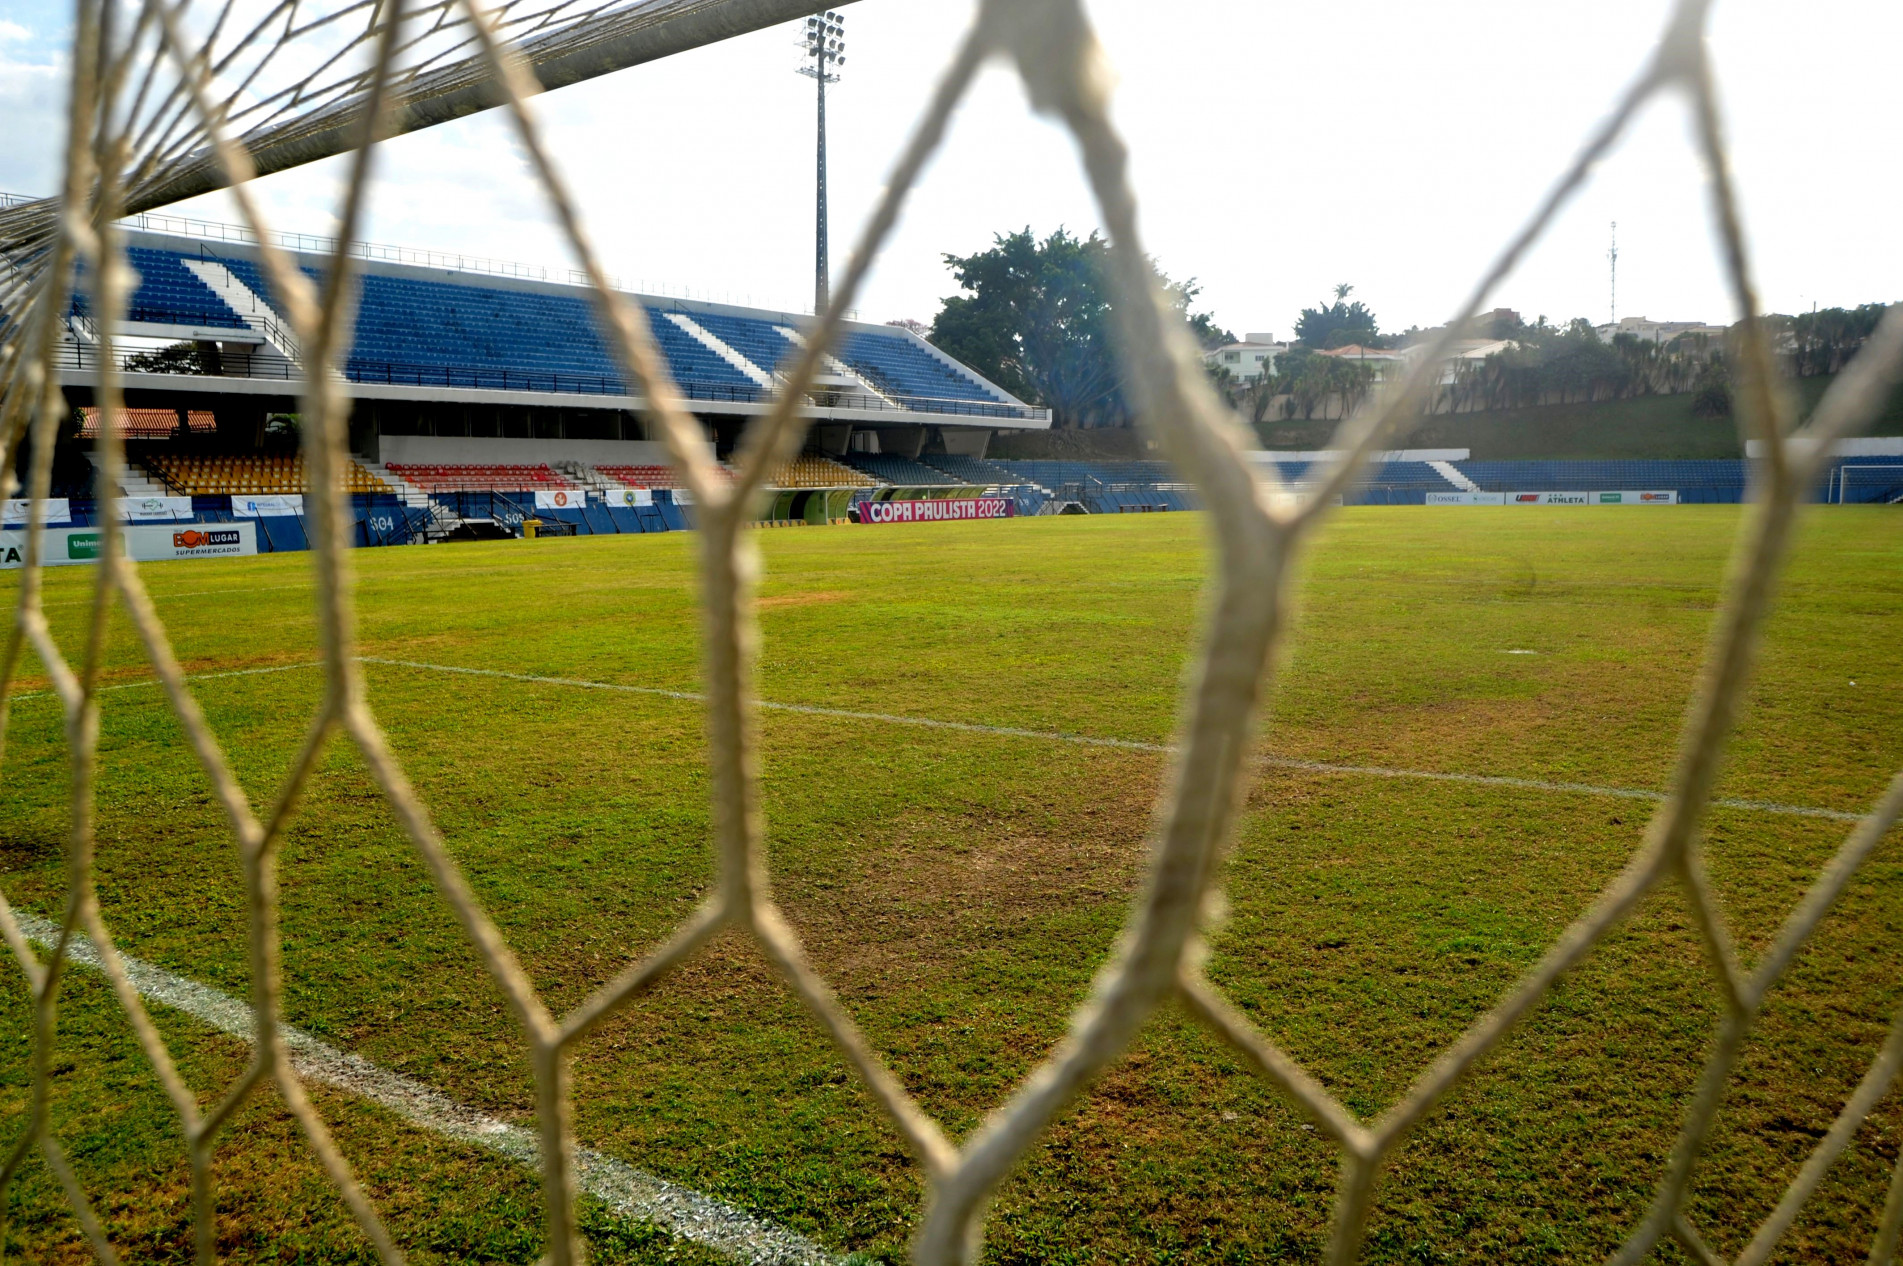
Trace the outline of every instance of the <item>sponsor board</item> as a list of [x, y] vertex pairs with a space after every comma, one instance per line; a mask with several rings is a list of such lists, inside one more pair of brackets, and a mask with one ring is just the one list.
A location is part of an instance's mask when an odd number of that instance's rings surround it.
[[[28, 522], [30, 499], [7, 499], [4, 504], [4, 524], [11, 526], [25, 526]], [[71, 522], [70, 501], [65, 498], [47, 498], [44, 503], [46, 508], [44, 522], [48, 524], [60, 524]]]
[[695, 505], [694, 495], [691, 489], [678, 487], [671, 491], [672, 500], [675, 505]]
[[304, 516], [305, 511], [303, 494], [264, 496], [231, 496], [232, 514], [241, 518]]
[[[150, 561], [256, 555], [256, 525], [245, 522], [225, 524], [196, 524], [173, 527], [129, 526], [121, 530], [126, 555], [136, 561]], [[49, 566], [97, 562], [102, 551], [103, 535], [100, 529], [92, 528], [49, 529], [44, 536], [42, 563]], [[25, 566], [26, 532], [0, 532], [0, 570]]]
[[1016, 517], [1016, 503], [1013, 498], [984, 498], [870, 501], [859, 503], [860, 523], [887, 523], [968, 520]]
[[534, 509], [580, 509], [586, 505], [586, 491], [578, 489], [563, 489], [554, 491], [538, 490], [534, 492]]
[[604, 499], [607, 505], [625, 507], [648, 506], [653, 505], [653, 494], [651, 489], [616, 487], [605, 490]]
[[1426, 505], [1505, 505], [1507, 494], [1499, 492], [1464, 492], [1427, 492], [1426, 497]]
[[127, 528], [127, 552], [133, 559], [143, 561], [255, 554], [255, 526], [249, 523], [207, 524], [175, 529]]
[[159, 520], [190, 520], [193, 516], [192, 500], [190, 496], [119, 497], [115, 502], [118, 518], [124, 521]]
[[1602, 491], [1595, 494], [1595, 504], [1639, 505], [1654, 504], [1677, 504], [1677, 494], [1675, 490], [1619, 490], [1617, 491]]
[[1585, 492], [1516, 492], [1505, 494], [1507, 504], [1580, 505], [1620, 505], [1677, 504], [1676, 490], [1605, 490]]

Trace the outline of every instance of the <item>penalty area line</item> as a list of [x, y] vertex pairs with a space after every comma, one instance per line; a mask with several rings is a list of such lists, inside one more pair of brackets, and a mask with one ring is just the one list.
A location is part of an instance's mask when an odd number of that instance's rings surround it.
[[[1487, 787], [1656, 802], [1666, 800], [1666, 794], [1655, 790], [1511, 776], [1408, 769], [1269, 756], [1257, 758], [1261, 766], [1309, 773], [1451, 783]], [[1160, 754], [1174, 754], [1175, 745], [976, 723], [759, 700], [755, 704], [762, 710], [816, 716]], [[706, 702], [705, 693], [359, 655], [362, 663], [570, 688], [649, 696], [692, 702]], [[1861, 821], [1864, 815], [1843, 810], [1737, 798], [1717, 798], [1711, 805], [1734, 810], [1852, 822]]]
[[[812, 1266], [837, 1260], [817, 1243], [769, 1221], [588, 1148], [574, 1150], [580, 1188], [625, 1218], [653, 1223], [677, 1236], [751, 1263]], [[278, 1029], [298, 1075], [375, 1103], [415, 1126], [452, 1140], [481, 1147], [539, 1173], [539, 1146], [535, 1132], [500, 1120], [454, 1100], [425, 1083], [381, 1067], [282, 1023]], [[142, 997], [187, 1014], [224, 1033], [249, 1043], [255, 1040], [255, 1015], [249, 1004], [227, 993], [121, 952], [127, 976]], [[27, 938], [48, 949], [57, 943], [60, 925], [30, 912], [16, 909], [15, 918]], [[76, 932], [68, 944], [69, 960], [102, 971], [98, 950], [84, 933]]]

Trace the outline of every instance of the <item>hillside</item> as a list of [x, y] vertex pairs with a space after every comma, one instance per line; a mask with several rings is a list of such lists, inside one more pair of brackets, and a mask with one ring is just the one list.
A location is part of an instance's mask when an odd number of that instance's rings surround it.
[[[1727, 458], [1743, 456], [1734, 420], [1693, 418], [1690, 394], [1586, 404], [1582, 403], [1431, 417], [1395, 443], [1394, 447], [1469, 448], [1475, 460], [1631, 458]], [[1125, 460], [1156, 455], [1146, 438], [1126, 428], [1000, 434], [992, 441], [990, 456], [1004, 458], [1098, 460]], [[1299, 420], [1268, 424], [1257, 429], [1265, 447], [1279, 449], [1317, 449], [1326, 447], [1338, 423]], [[1886, 412], [1865, 434], [1903, 436], [1903, 392], [1894, 395]], [[1794, 381], [1801, 407], [1808, 414], [1832, 379], [1816, 377]]]

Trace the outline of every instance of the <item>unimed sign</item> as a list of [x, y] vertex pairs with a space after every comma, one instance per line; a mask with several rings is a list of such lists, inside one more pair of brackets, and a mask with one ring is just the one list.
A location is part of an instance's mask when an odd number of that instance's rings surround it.
[[859, 504], [860, 522], [865, 523], [897, 523], [989, 519], [1016, 517], [1016, 503], [1013, 498], [985, 498], [869, 501]]

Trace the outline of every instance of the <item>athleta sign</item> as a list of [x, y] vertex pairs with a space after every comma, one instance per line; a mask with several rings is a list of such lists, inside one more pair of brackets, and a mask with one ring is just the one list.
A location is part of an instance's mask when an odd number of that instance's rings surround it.
[[985, 498], [872, 501], [861, 502], [858, 507], [861, 523], [892, 523], [987, 519], [1016, 517], [1016, 502], [1013, 498]]

